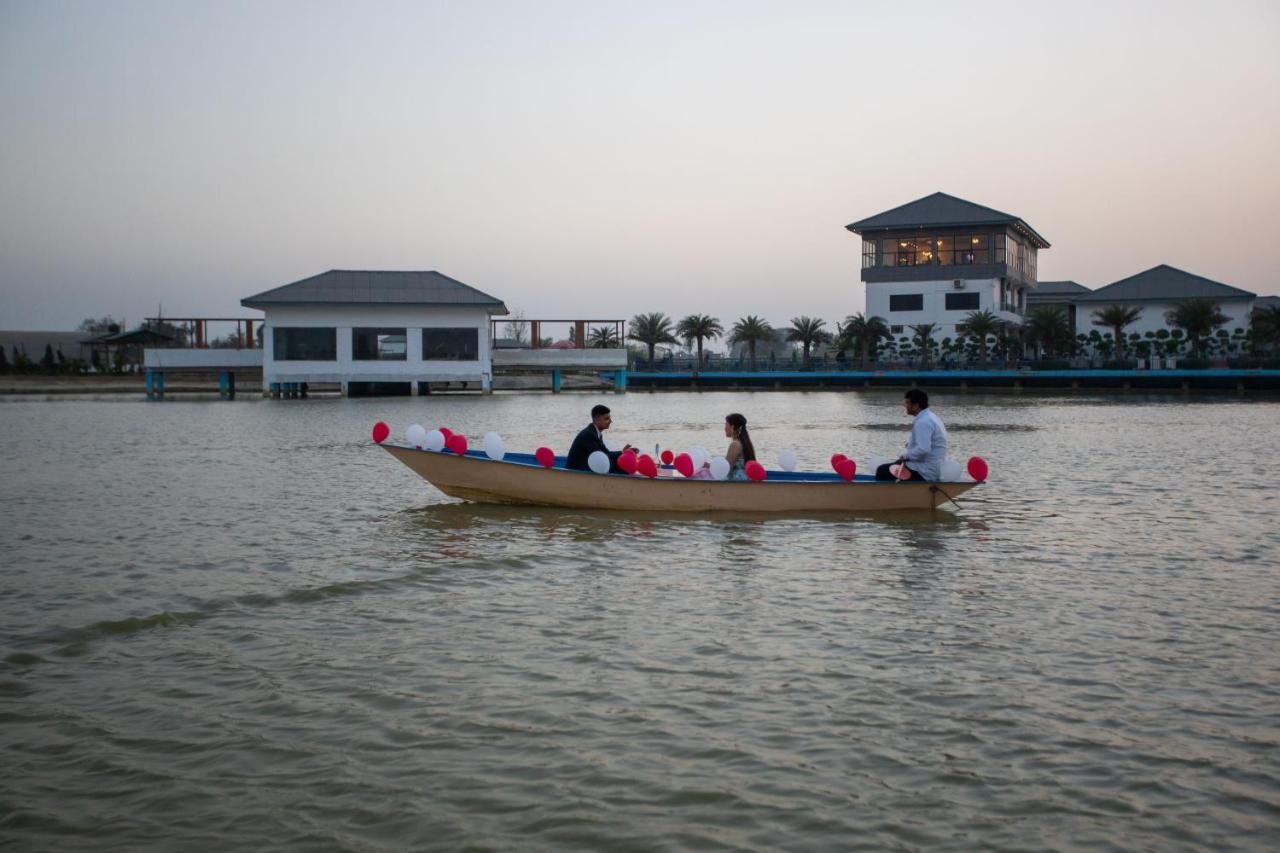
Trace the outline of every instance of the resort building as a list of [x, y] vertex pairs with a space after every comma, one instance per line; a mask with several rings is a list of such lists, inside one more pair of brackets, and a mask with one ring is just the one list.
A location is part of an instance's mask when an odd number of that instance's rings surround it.
[[1094, 325], [1094, 312], [1117, 304], [1140, 309], [1141, 313], [1135, 321], [1125, 329], [1125, 334], [1143, 334], [1173, 329], [1165, 315], [1180, 303], [1190, 299], [1209, 299], [1217, 303], [1222, 313], [1228, 318], [1223, 328], [1230, 330], [1249, 327], [1256, 294], [1162, 264], [1097, 289], [1084, 291], [1070, 296], [1069, 303], [1075, 309], [1074, 328], [1077, 334], [1087, 334], [1100, 328]]
[[333, 270], [240, 300], [242, 305], [266, 313], [262, 355], [262, 382], [266, 392], [301, 383], [339, 383], [344, 391], [389, 391], [391, 385], [405, 386], [415, 395], [432, 382], [468, 383], [487, 391], [491, 389], [491, 317], [508, 313], [503, 301], [435, 271], [361, 271]]
[[935, 338], [955, 337], [956, 327], [973, 311], [989, 310], [1002, 320], [1020, 323], [1028, 305], [1028, 298], [1037, 288], [1037, 252], [1051, 245], [1021, 218], [939, 192], [845, 226], [863, 239], [862, 279], [866, 284], [866, 315], [885, 318], [895, 335], [910, 334], [909, 327], [933, 323]]

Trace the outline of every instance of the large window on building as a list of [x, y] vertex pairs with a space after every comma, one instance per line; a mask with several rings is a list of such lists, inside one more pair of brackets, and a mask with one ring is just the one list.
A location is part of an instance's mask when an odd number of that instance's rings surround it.
[[907, 311], [918, 311], [923, 310], [923, 294], [895, 294], [889, 296], [889, 309], [892, 312]]
[[358, 360], [393, 360], [402, 361], [407, 359], [406, 328], [354, 328], [353, 333], [353, 359]]
[[947, 293], [947, 311], [978, 311], [978, 294], [974, 293]]
[[336, 328], [298, 327], [275, 327], [273, 331], [273, 358], [277, 361], [300, 360], [335, 361], [337, 357]]
[[473, 361], [478, 360], [478, 328], [464, 328], [427, 328], [422, 331], [424, 360], [452, 360]]
[[936, 238], [929, 236], [904, 237], [889, 238], [882, 241], [882, 266], [912, 266], [934, 264]]
[[864, 239], [863, 242], [863, 268], [868, 268], [876, 266], [876, 261], [877, 241]]

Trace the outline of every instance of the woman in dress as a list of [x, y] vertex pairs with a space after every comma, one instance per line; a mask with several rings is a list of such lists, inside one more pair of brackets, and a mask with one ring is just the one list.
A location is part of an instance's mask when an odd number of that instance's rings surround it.
[[756, 453], [747, 429], [747, 420], [742, 414], [734, 413], [726, 416], [724, 429], [725, 435], [730, 441], [725, 457], [730, 465], [730, 471], [726, 479], [731, 480], [747, 480], [745, 469], [746, 462], [756, 460]]

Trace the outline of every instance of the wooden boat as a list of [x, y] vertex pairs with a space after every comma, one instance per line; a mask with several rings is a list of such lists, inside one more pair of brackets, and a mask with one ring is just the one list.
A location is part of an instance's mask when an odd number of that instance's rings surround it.
[[850, 483], [831, 473], [769, 471], [764, 482], [686, 479], [667, 469], [657, 478], [620, 474], [606, 474], [564, 469], [564, 457], [556, 457], [554, 467], [543, 468], [531, 454], [507, 453], [502, 461], [495, 461], [476, 450], [461, 456], [447, 451], [436, 452], [392, 444], [381, 444], [384, 449], [445, 494], [471, 502], [637, 511], [682, 512], [730, 511], [787, 513], [934, 509], [978, 485], [974, 482], [877, 482], [872, 475], [859, 475]]

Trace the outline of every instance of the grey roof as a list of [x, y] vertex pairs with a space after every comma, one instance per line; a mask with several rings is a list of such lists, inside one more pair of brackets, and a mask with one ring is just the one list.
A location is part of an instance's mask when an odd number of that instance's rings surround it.
[[1028, 291], [1028, 296], [1035, 294], [1046, 295], [1061, 295], [1065, 294], [1072, 295], [1090, 292], [1087, 287], [1071, 280], [1063, 280], [1061, 281], [1039, 281], [1033, 291]]
[[1194, 298], [1225, 299], [1250, 299], [1256, 297], [1253, 293], [1180, 270], [1166, 264], [1162, 264], [1088, 293], [1077, 296], [1074, 301], [1087, 302], [1125, 303], [1129, 302], [1182, 300]]
[[1048, 248], [1050, 244], [1024, 221], [1019, 217], [999, 211], [940, 192], [930, 195], [848, 225], [847, 229], [855, 233], [915, 228], [1009, 225], [1029, 237], [1038, 248]]
[[241, 300], [243, 307], [262, 308], [269, 306], [307, 304], [375, 304], [484, 306], [490, 314], [507, 314], [507, 309], [501, 300], [435, 271], [367, 271], [332, 270], [264, 292]]

